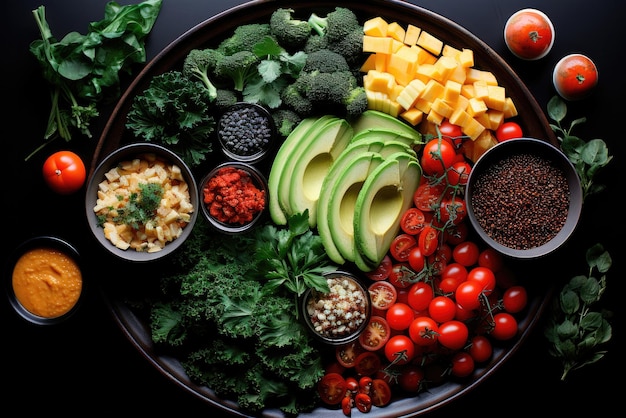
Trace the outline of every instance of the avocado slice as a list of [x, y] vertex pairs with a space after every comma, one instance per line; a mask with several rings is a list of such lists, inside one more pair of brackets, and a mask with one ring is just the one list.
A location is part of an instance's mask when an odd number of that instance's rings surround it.
[[322, 125], [329, 121], [333, 117], [329, 115], [325, 115], [320, 117], [312, 117], [303, 119], [294, 129], [281, 145], [277, 152], [271, 167], [268, 178], [268, 209], [273, 222], [279, 225], [287, 225], [287, 219], [286, 214], [279, 201], [279, 190], [281, 180], [288, 175], [293, 169], [292, 165], [294, 161], [291, 156], [295, 149], [303, 146], [305, 140], [313, 129]]
[[374, 127], [359, 132], [354, 135], [350, 143], [358, 142], [364, 140], [369, 140], [373, 137], [376, 137], [377, 139], [386, 143], [391, 141], [398, 142], [402, 142], [412, 148], [421, 145], [415, 143], [415, 136], [407, 136], [406, 132], [402, 132], [401, 130], [395, 130], [385, 127]]
[[391, 242], [399, 230], [399, 222], [402, 215], [413, 203], [412, 197], [421, 179], [421, 168], [415, 157], [403, 152], [392, 155], [384, 160], [368, 177], [363, 185], [355, 203], [354, 220], [354, 237], [356, 248], [367, 263], [378, 265], [389, 249]]
[[322, 184], [328, 173], [332, 164], [346, 148], [352, 137], [352, 128], [346, 119], [334, 118], [318, 128], [312, 129], [307, 135], [307, 144], [292, 153], [290, 158], [293, 159], [293, 171], [286, 171], [287, 177], [281, 180], [279, 188], [279, 203], [288, 198], [288, 204], [283, 208], [288, 214], [303, 213], [308, 209], [309, 213], [309, 225], [314, 229], [317, 221], [317, 204], [320, 194]]
[[[330, 212], [329, 203], [333, 195], [331, 191], [339, 181], [343, 181], [342, 173], [345, 169], [351, 163], [358, 157], [368, 152], [379, 153], [384, 159], [397, 152], [406, 152], [412, 155], [416, 156], [415, 151], [403, 142], [397, 141], [392, 141], [384, 142], [380, 140], [378, 135], [372, 135], [355, 142], [351, 142], [335, 161], [332, 165], [322, 184], [317, 207], [317, 229], [329, 258], [337, 264], [344, 264], [346, 260], [343, 257], [334, 242], [333, 231], [337, 229], [330, 226]], [[349, 253], [355, 253], [354, 249]]]
[[370, 109], [365, 111], [354, 120], [351, 122], [355, 136], [364, 131], [383, 128], [393, 132], [399, 132], [403, 136], [410, 139], [412, 145], [423, 144], [422, 136], [420, 132], [410, 125], [395, 117], [380, 111]]
[[352, 158], [339, 175], [330, 192], [330, 199], [328, 205], [328, 224], [334, 244], [343, 258], [348, 261], [355, 261], [354, 227], [355, 209], [357, 198], [365, 181], [368, 177], [385, 159], [378, 153], [369, 151]]

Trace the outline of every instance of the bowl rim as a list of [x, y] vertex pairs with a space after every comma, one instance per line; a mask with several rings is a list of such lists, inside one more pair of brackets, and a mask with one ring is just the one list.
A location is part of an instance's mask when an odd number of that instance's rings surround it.
[[[546, 141], [537, 138], [527, 137], [521, 137], [500, 142], [489, 149], [477, 160], [470, 172], [465, 190], [465, 198], [469, 220], [477, 235], [488, 245], [503, 255], [519, 259], [534, 259], [548, 255], [554, 252], [564, 244], [575, 231], [582, 211], [583, 199], [583, 194], [581, 182], [574, 166], [567, 156], [557, 147]], [[502, 154], [502, 157], [516, 155], [511, 150], [518, 150], [526, 152], [532, 152], [533, 148], [528, 147], [528, 143], [546, 151], [539, 154], [542, 158], [548, 159], [552, 162], [556, 163], [563, 172], [567, 179], [570, 195], [570, 203], [565, 223], [559, 232], [550, 240], [540, 246], [521, 250], [508, 247], [496, 241], [485, 233], [476, 218], [471, 198], [473, 181], [486, 168], [484, 164]]]
[[[161, 145], [148, 142], [133, 142], [120, 147], [109, 154], [98, 164], [89, 179], [85, 194], [85, 208], [86, 220], [93, 236], [106, 251], [120, 259], [135, 262], [147, 262], [156, 260], [169, 255], [180, 247], [186, 239], [190, 235], [198, 216], [198, 194], [197, 185], [192, 171], [186, 163], [176, 153]], [[151, 253], [143, 251], [123, 250], [116, 247], [105, 237], [102, 228], [98, 226], [93, 211], [97, 198], [97, 189], [106, 172], [117, 163], [124, 159], [144, 153], [154, 153], [163, 156], [169, 161], [179, 166], [186, 181], [189, 189], [190, 201], [195, 206], [188, 223], [183, 229], [182, 235], [167, 244], [164, 249]]]
[[[248, 231], [261, 222], [268, 210], [268, 205], [269, 189], [267, 179], [259, 169], [249, 163], [241, 161], [226, 161], [220, 163], [214, 167], [206, 174], [202, 178], [198, 185], [198, 203], [205, 218], [214, 229], [219, 232], [231, 234], [236, 234]], [[204, 201], [203, 189], [206, 182], [217, 173], [220, 168], [233, 166], [246, 171], [250, 174], [253, 179], [256, 186], [264, 191], [266, 202], [265, 207], [248, 223], [241, 225], [230, 225], [219, 221], [210, 215], [208, 208]]]
[[[77, 248], [67, 240], [58, 236], [50, 235], [35, 235], [23, 241], [11, 251], [6, 261], [4, 270], [5, 278], [6, 294], [10, 304], [16, 314], [29, 323], [43, 326], [56, 325], [66, 321], [75, 315], [80, 308], [86, 289], [85, 270], [81, 256]], [[12, 278], [14, 267], [22, 255], [29, 251], [38, 248], [51, 248], [59, 250], [72, 259], [77, 265], [81, 273], [81, 279], [82, 285], [80, 294], [75, 304], [64, 314], [54, 317], [44, 317], [33, 313], [26, 309], [19, 301], [16, 296], [12, 283]]]

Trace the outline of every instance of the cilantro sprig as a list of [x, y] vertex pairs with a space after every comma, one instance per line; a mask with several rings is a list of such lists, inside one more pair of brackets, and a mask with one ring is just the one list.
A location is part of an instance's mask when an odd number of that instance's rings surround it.
[[[609, 341], [612, 336], [612, 328], [608, 320], [612, 316], [611, 312], [604, 309], [594, 310], [606, 289], [606, 273], [611, 266], [612, 262], [610, 255], [601, 244], [596, 244], [586, 251], [586, 261], [589, 267], [588, 274], [575, 276], [564, 286], [553, 302], [551, 313], [544, 334], [550, 344], [549, 354], [560, 360], [562, 364], [562, 370], [561, 381], [565, 380], [570, 372], [600, 360], [607, 353], [602, 348], [603, 344]], [[594, 275], [600, 274], [599, 279]]]

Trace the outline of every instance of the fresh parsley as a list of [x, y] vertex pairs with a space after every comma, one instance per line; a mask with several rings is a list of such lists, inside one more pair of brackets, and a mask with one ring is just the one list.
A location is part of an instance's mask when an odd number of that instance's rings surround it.
[[[593, 310], [595, 305], [599, 302], [606, 289], [606, 273], [611, 266], [612, 262], [610, 255], [601, 244], [596, 244], [586, 251], [586, 261], [589, 267], [588, 274], [573, 277], [562, 289], [558, 295], [553, 301], [552, 310], [544, 334], [550, 344], [550, 354], [561, 361], [562, 365], [561, 381], [565, 380], [570, 372], [589, 364], [595, 363], [605, 355], [606, 351], [601, 348], [603, 344], [609, 341], [612, 335], [612, 328], [608, 320], [613, 315], [609, 310]], [[596, 272], [601, 277], [596, 277]]]
[[[139, 193], [131, 193], [129, 200], [126, 205], [116, 210], [117, 214], [112, 220], [117, 224], [125, 224], [130, 226], [136, 230], [151, 221], [155, 216], [163, 194], [163, 189], [161, 185], [156, 183], [139, 183]], [[107, 215], [103, 215], [99, 221], [103, 223]], [[121, 195], [117, 199], [122, 200]]]

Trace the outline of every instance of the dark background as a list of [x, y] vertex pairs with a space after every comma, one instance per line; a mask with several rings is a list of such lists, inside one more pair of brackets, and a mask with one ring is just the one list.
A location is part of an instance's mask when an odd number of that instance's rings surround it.
[[[566, 383], [560, 382], [559, 364], [549, 356], [545, 339], [538, 327], [512, 358], [478, 388], [427, 416], [432, 417], [457, 416], [468, 413], [490, 417], [517, 416], [539, 413], [579, 416], [590, 413], [601, 417], [621, 406], [616, 390], [623, 388], [624, 364], [624, 273], [621, 242], [625, 233], [621, 205], [625, 147], [624, 120], [626, 85], [623, 68], [618, 63], [622, 52], [624, 4], [619, 0], [581, 1], [424, 0], [411, 2], [449, 18], [485, 41], [513, 67], [534, 95], [543, 110], [555, 92], [551, 84], [552, 68], [562, 56], [579, 51], [593, 58], [599, 70], [599, 85], [591, 98], [568, 104], [569, 117], [587, 117], [587, 122], [575, 130], [582, 139], [604, 138], [615, 160], [601, 172], [597, 182], [606, 184], [609, 190], [586, 201], [581, 221], [566, 255], [542, 266], [537, 274], [561, 284], [574, 274], [587, 274], [584, 251], [599, 241], [613, 256], [613, 266], [608, 274], [608, 287], [601, 306], [614, 312], [612, 338], [603, 361], [572, 373]], [[182, 389], [157, 371], [130, 343], [110, 315], [96, 283], [118, 273], [92, 261], [93, 277], [86, 277], [86, 296], [78, 315], [65, 324], [49, 328], [35, 327], [20, 320], [2, 297], [0, 318], [4, 363], [0, 371], [3, 389], [0, 393], [1, 408], [21, 411], [29, 415], [54, 411], [71, 416], [94, 412], [152, 415], [224, 414]], [[28, 51], [29, 43], [40, 36], [30, 11], [44, 3], [52, 32], [59, 38], [71, 31], [85, 33], [89, 22], [102, 20], [105, 0], [57, 0], [53, 1], [7, 0], [1, 30], [5, 51], [1, 66], [3, 87], [2, 138], [5, 167], [2, 185], [2, 213], [3, 249], [10, 250], [30, 236], [48, 234], [67, 238], [80, 249], [92, 243], [83, 222], [83, 194], [60, 198], [46, 189], [39, 172], [45, 156], [63, 147], [77, 151], [87, 163], [107, 117], [104, 113], [93, 130], [94, 139], [76, 138], [68, 145], [59, 140], [24, 164], [23, 157], [40, 144], [49, 109], [49, 90], [40, 75], [38, 65]], [[513, 12], [526, 7], [541, 8], [554, 22], [557, 37], [552, 52], [540, 61], [521, 62], [507, 51], [502, 35], [505, 21]], [[147, 43], [149, 59], [187, 30], [211, 16], [243, 2], [232, 0], [166, 0]]]

